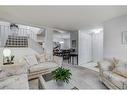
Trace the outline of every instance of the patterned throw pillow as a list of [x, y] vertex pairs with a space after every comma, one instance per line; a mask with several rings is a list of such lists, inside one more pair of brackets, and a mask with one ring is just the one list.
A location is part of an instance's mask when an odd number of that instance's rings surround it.
[[29, 55], [25, 57], [26, 63], [27, 61], [28, 66], [32, 66], [38, 64], [36, 57], [33, 55]]

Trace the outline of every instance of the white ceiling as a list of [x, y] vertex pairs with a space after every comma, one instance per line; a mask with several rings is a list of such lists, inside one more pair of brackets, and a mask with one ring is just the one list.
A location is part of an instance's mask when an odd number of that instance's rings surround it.
[[125, 6], [0, 6], [0, 19], [3, 20], [12, 22], [16, 23], [32, 25], [43, 26], [47, 26], [60, 29], [74, 31], [79, 29], [83, 29], [84, 27], [93, 26], [97, 26], [102, 24], [103, 22], [119, 16], [122, 16], [127, 14], [127, 7]]
[[70, 32], [62, 31], [63, 32], [55, 31], [53, 32], [53, 36], [54, 38], [65, 39], [70, 39]]

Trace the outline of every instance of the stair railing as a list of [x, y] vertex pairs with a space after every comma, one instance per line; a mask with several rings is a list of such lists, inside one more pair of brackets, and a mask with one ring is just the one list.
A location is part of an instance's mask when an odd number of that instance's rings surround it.
[[25, 36], [30, 38], [36, 41], [36, 37], [38, 37], [36, 35], [31, 29], [19, 28], [18, 31], [12, 31], [11, 32], [10, 26], [4, 25], [0, 25], [0, 37], [1, 45], [0, 46], [3, 47], [4, 47], [8, 38], [8, 35], [14, 35], [14, 32], [15, 32], [15, 35], [18, 36]]
[[4, 47], [7, 39], [8, 39], [8, 35], [10, 35], [10, 31], [9, 26], [0, 25], [0, 34], [1, 38], [0, 36], [1, 40], [1, 47]]

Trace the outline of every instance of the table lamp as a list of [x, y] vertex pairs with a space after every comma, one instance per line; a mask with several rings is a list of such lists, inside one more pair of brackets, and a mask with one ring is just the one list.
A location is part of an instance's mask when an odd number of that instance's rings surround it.
[[3, 63], [4, 65], [9, 64], [15, 64], [12, 62], [14, 58], [14, 56], [11, 56], [11, 50], [8, 48], [4, 48], [3, 53]]

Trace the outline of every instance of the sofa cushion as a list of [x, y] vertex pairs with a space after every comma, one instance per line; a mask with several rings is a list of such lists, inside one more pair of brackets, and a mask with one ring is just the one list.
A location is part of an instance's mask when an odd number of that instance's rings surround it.
[[116, 86], [121, 89], [125, 88], [124, 87], [124, 83], [125, 85], [127, 83], [127, 79], [126, 78], [119, 75], [115, 73], [111, 73], [113, 74], [110, 74], [110, 77], [109, 81], [111, 82]]
[[43, 62], [45, 63], [41, 63], [30, 67], [29, 69], [30, 73], [34, 72], [38, 72], [43, 70], [46, 71], [44, 70], [49, 70], [55, 68], [59, 67], [58, 66], [56, 63], [50, 62]]
[[28, 55], [30, 56], [26, 56], [25, 59], [28, 65], [28, 66], [32, 66], [38, 64], [36, 57], [33, 55]]
[[127, 78], [127, 62], [123, 62], [125, 63], [121, 63], [117, 64], [113, 70], [113, 72]]

